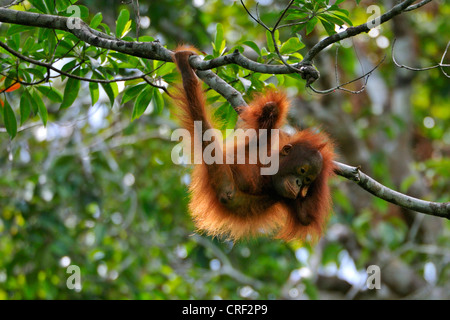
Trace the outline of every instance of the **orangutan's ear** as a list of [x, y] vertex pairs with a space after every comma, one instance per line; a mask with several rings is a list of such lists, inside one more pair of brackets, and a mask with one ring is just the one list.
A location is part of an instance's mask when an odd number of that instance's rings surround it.
[[282, 154], [280, 155], [287, 156], [292, 148], [292, 145], [291, 144], [287, 144], [282, 147], [284, 148], [282, 148], [280, 153]]

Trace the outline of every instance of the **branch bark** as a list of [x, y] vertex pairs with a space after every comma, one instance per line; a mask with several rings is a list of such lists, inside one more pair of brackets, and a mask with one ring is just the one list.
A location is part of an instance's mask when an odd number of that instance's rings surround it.
[[47, 28], [69, 32], [73, 34], [79, 39], [93, 46], [104, 48], [142, 58], [172, 62], [171, 55], [171, 51], [163, 47], [158, 41], [150, 42], [130, 42], [121, 40], [91, 28], [82, 20], [79, 18], [66, 17], [22, 11], [0, 8], [0, 22], [43, 28]]
[[339, 175], [355, 182], [361, 187], [375, 196], [389, 202], [411, 210], [439, 217], [450, 219], [450, 202], [441, 203], [425, 201], [402, 194], [383, 185], [362, 172], [358, 167], [352, 167], [342, 163], [335, 162], [336, 168], [335, 172]]
[[379, 17], [360, 25], [354, 27], [350, 27], [343, 31], [332, 35], [320, 41], [310, 49], [304, 57], [302, 63], [311, 63], [315, 56], [327, 47], [332, 44], [337, 42], [357, 35], [361, 33], [370, 31], [370, 25], [377, 26], [386, 22], [405, 11], [415, 0], [407, 0], [400, 3], [395, 6], [390, 10]]
[[[72, 33], [81, 40], [91, 45], [143, 58], [171, 62], [172, 51], [163, 47], [159, 41], [149, 42], [130, 42], [121, 40], [91, 28], [79, 18], [66, 17], [0, 8], [0, 22], [60, 30]], [[348, 29], [328, 37], [320, 41], [309, 50], [302, 61], [296, 64], [291, 67], [286, 65], [271, 65], [258, 63], [247, 58], [238, 51], [207, 61], [197, 61], [195, 64], [196, 69], [204, 71], [230, 64], [236, 64], [244, 68], [255, 72], [273, 74], [287, 74], [297, 72], [310, 84], [319, 78], [320, 74], [312, 65], [313, 58], [324, 49], [330, 45], [339, 41], [370, 30], [369, 26], [374, 22], [370, 21], [366, 23], [355, 27], [346, 28]], [[379, 24], [385, 23], [408, 8], [412, 10], [410, 6], [415, 0], [406, 0], [395, 6], [383, 15], [379, 17]]]

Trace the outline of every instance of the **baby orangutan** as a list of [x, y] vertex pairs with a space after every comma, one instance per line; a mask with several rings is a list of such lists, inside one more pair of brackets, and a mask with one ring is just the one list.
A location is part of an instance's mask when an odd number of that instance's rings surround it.
[[[288, 241], [296, 239], [307, 240], [316, 240], [320, 238], [331, 209], [331, 200], [328, 182], [334, 171], [333, 160], [335, 156], [333, 144], [325, 133], [317, 133], [312, 130], [304, 130], [291, 134], [279, 129], [279, 146], [275, 151], [279, 153], [279, 169], [274, 175], [261, 175], [261, 168], [265, 166], [259, 160], [253, 165], [248, 160], [243, 164], [213, 163], [208, 165], [203, 161], [195, 166], [192, 174], [190, 210], [192, 216], [198, 228], [210, 235], [221, 236], [234, 240], [266, 234]], [[191, 144], [193, 148], [194, 140], [202, 137], [194, 137], [194, 121], [201, 121], [201, 135], [213, 127], [212, 122], [206, 111], [205, 97], [198, 79], [189, 62], [190, 56], [194, 54], [194, 48], [180, 47], [175, 52], [173, 58], [181, 74], [183, 83], [176, 100], [179, 107], [182, 125], [192, 134]], [[247, 107], [243, 108], [240, 115], [242, 122], [241, 128], [259, 131], [263, 129], [270, 130], [280, 128], [285, 121], [289, 106], [285, 93], [269, 91], [257, 96]], [[268, 153], [273, 152], [273, 142], [270, 135], [266, 146], [258, 140], [258, 148], [267, 148]], [[203, 151], [212, 141], [201, 141]], [[223, 153], [225, 160], [228, 148]], [[237, 148], [233, 147], [231, 152], [236, 152]], [[245, 141], [247, 150], [249, 142]]]

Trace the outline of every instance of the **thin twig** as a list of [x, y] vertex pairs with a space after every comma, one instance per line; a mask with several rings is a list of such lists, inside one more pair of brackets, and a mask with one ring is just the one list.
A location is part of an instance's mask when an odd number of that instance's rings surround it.
[[[332, 44], [340, 41], [347, 38], [355, 36], [361, 33], [371, 31], [369, 26], [374, 25], [374, 19], [365, 23], [354, 27], [350, 27], [343, 31], [332, 35], [320, 41], [316, 44], [308, 51], [304, 57], [303, 62], [312, 62], [315, 56], [327, 47]], [[412, 4], [415, 0], [406, 0], [396, 5], [391, 9], [379, 17], [377, 17], [375, 21], [382, 24], [390, 20], [396, 16], [402, 13], [408, 6]]]
[[15, 0], [10, 3], [10, 4], [2, 6], [4, 8], [8, 8], [12, 6], [20, 4], [26, 0]]
[[[380, 62], [369, 71], [366, 73], [354, 79], [334, 87], [326, 90], [318, 90], [314, 88], [313, 89], [312, 85], [307, 86], [313, 91], [316, 93], [321, 94], [327, 94], [335, 92], [337, 90], [339, 90], [347, 92], [354, 94], [358, 94], [364, 91], [368, 82], [368, 80], [370, 76], [384, 61], [386, 57], [386, 55], [385, 55]], [[363, 85], [360, 89], [355, 91], [344, 88], [342, 87], [348, 85], [361, 79], [365, 78], [364, 84]]]
[[139, 41], [140, 27], [140, 11], [139, 2], [138, 0], [134, 0], [133, 2], [134, 12], [135, 10], [136, 22], [136, 40]]
[[[252, 13], [248, 10], [243, 1], [244, 0], [240, 0], [241, 3], [243, 7], [247, 13], [254, 21], [262, 26], [268, 31], [270, 32], [271, 31], [269, 27], [263, 23], [261, 19], [258, 17], [259, 18], [254, 17]], [[259, 13], [256, 14], [259, 16]]]
[[420, 68], [416, 68], [408, 66], [401, 64], [398, 63], [395, 57], [394, 46], [395, 48], [396, 39], [394, 39], [392, 45], [391, 51], [392, 59], [394, 63], [397, 67], [406, 69], [412, 71], [425, 71], [433, 69], [440, 68], [443, 73], [446, 77], [450, 78], [450, 75], [445, 72], [443, 68], [446, 67], [450, 67], [450, 64], [444, 64], [443, 61], [448, 51], [448, 49], [450, 45], [450, 41], [448, 42], [445, 50], [441, 58], [440, 63], [437, 64], [429, 67]]
[[292, 5], [294, 1], [295, 0], [291, 0], [286, 7], [279, 18], [275, 24], [273, 28], [273, 30], [275, 30], [279, 27], [278, 26], [283, 19], [285, 15], [288, 10]]
[[404, 10], [406, 12], [414, 10], [421, 7], [426, 4], [432, 1], [433, 0], [424, 0], [414, 5], [411, 5]]
[[[132, 80], [141, 79], [141, 78], [145, 80], [144, 77], [152, 73], [154, 71], [144, 74], [133, 76], [118, 78], [109, 80], [101, 79], [95, 79], [87, 78], [75, 75], [56, 68], [52, 64], [35, 60], [23, 55], [16, 51], [11, 48], [4, 43], [0, 41], [0, 46], [18, 58], [31, 63], [37, 65], [48, 68], [58, 73], [67, 77], [72, 78], [79, 80], [88, 82], [103, 83], [109, 83]], [[16, 81], [21, 81], [17, 79]]]

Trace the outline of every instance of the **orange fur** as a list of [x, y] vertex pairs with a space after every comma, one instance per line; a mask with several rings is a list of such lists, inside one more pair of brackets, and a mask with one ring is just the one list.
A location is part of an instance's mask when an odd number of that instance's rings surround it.
[[199, 232], [207, 232], [208, 235], [222, 237], [233, 240], [258, 236], [264, 234], [271, 234], [283, 225], [286, 217], [279, 211], [284, 209], [281, 205], [275, 203], [267, 208], [263, 205], [264, 197], [256, 197], [255, 201], [250, 202], [246, 204], [245, 209], [237, 213], [227, 208], [218, 201], [216, 192], [212, 186], [212, 179], [208, 172], [205, 164], [195, 166], [192, 176], [192, 181], [190, 186], [191, 200], [189, 206], [190, 211]]
[[310, 212], [314, 217], [310, 225], [306, 226], [301, 225], [293, 216], [288, 214], [288, 218], [284, 226], [277, 235], [278, 238], [286, 240], [300, 239], [305, 240], [310, 236], [312, 241], [318, 240], [323, 233], [324, 228], [328, 220], [332, 205], [332, 201], [328, 185], [328, 179], [334, 176], [334, 171], [335, 167], [333, 163], [335, 156], [333, 143], [325, 133], [315, 133], [311, 130], [304, 130], [298, 132], [292, 136], [290, 144], [294, 144], [306, 142], [311, 145], [312, 148], [320, 150], [323, 160], [323, 166], [321, 172], [311, 187], [306, 198], [301, 201], [302, 210]]
[[194, 130], [194, 121], [202, 121], [207, 128], [205, 129], [212, 128], [205, 106], [205, 97], [202, 91], [201, 85], [194, 72], [190, 67], [189, 62], [189, 57], [194, 54], [192, 53], [193, 47], [182, 46], [177, 48], [177, 53], [173, 58], [180, 72], [185, 79], [190, 79], [187, 81], [183, 81], [183, 87], [177, 87], [177, 93], [173, 96], [176, 103], [180, 109], [177, 112], [182, 126], [188, 130], [193, 136]]
[[322, 234], [331, 210], [331, 197], [327, 183], [328, 179], [334, 175], [334, 169], [333, 160], [335, 156], [332, 143], [326, 133], [315, 133], [311, 130], [302, 130], [291, 136], [286, 136], [280, 140], [280, 146], [289, 143], [293, 144], [307, 142], [314, 148], [320, 149], [324, 161], [321, 173], [312, 186], [307, 197], [303, 201], [304, 209], [312, 212], [314, 218], [310, 226], [303, 226], [293, 217], [289, 207], [282, 202], [271, 201], [271, 195], [259, 196], [252, 196], [249, 201], [236, 211], [229, 210], [218, 201], [216, 192], [212, 186], [212, 180], [216, 177], [210, 177], [205, 164], [195, 166], [190, 187], [191, 200], [189, 206], [190, 211], [198, 230], [212, 236], [224, 237], [232, 240], [236, 240], [264, 235], [268, 235], [286, 241], [298, 239], [315, 241], [319, 239]]
[[[242, 111], [240, 115], [241, 118], [244, 122], [246, 128], [251, 128], [255, 129], [264, 128], [266, 129], [271, 128], [279, 128], [282, 126], [287, 114], [289, 106], [285, 93], [272, 90], [268, 90], [266, 93], [257, 95], [254, 99], [249, 107], [241, 108]], [[267, 110], [271, 106], [275, 106], [274, 110]], [[264, 121], [260, 122], [262, 118]], [[266, 110], [269, 112], [264, 112]]]
[[[295, 239], [309, 240], [317, 240], [321, 235], [331, 209], [331, 198], [327, 182], [333, 174], [334, 145], [326, 133], [316, 133], [312, 130], [303, 130], [291, 135], [281, 131], [280, 136], [280, 152], [285, 144], [292, 144], [294, 149], [300, 146], [319, 151], [323, 159], [322, 170], [311, 185], [305, 198], [298, 198], [289, 202], [280, 197], [272, 189], [271, 176], [261, 176], [259, 172], [260, 164], [218, 164], [208, 165], [204, 163], [194, 166], [190, 188], [191, 197], [189, 208], [197, 228], [209, 235], [224, 237], [234, 240], [262, 235], [269, 235], [287, 241]], [[205, 100], [200, 84], [189, 64], [192, 47], [181, 46], [174, 54], [174, 59], [183, 78], [183, 87], [178, 88], [179, 93], [175, 97], [180, 110], [179, 117], [183, 126], [193, 133], [193, 121], [204, 121], [203, 131], [213, 127], [212, 122], [206, 111]], [[243, 121], [242, 128], [265, 129], [279, 128], [283, 125], [289, 108], [289, 104], [285, 94], [273, 90], [257, 95], [247, 108], [242, 108], [241, 117]], [[297, 216], [298, 212], [305, 213], [312, 219], [309, 225], [302, 224]], [[230, 194], [231, 204], [223, 204], [222, 199]]]

